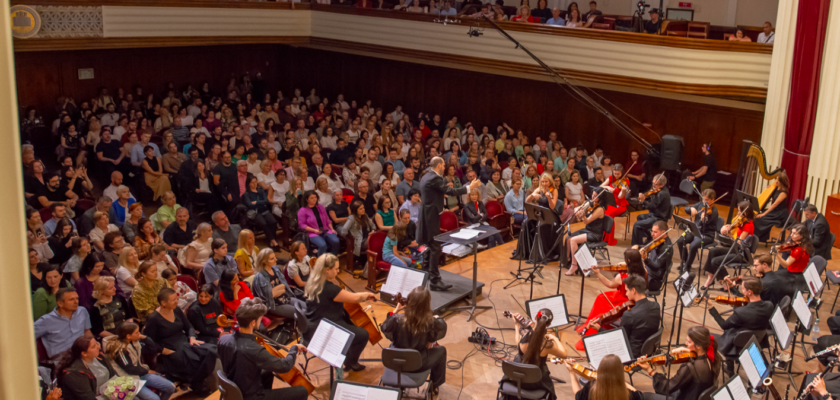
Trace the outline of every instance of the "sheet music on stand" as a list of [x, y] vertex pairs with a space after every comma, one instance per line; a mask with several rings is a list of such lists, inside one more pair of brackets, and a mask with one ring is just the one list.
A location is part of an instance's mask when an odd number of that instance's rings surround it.
[[739, 361], [747, 375], [751, 385], [754, 389], [760, 387], [761, 384], [768, 371], [768, 366], [764, 359], [760, 349], [756, 341], [754, 336], [743, 349], [739, 355]]
[[322, 319], [317, 328], [307, 348], [309, 352], [336, 368], [342, 368], [345, 358], [355, 334], [327, 319]]
[[598, 265], [597, 260], [593, 257], [591, 252], [585, 242], [578, 250], [575, 255], [575, 257], [582, 272], [587, 276], [591, 275], [592, 270], [591, 265]]
[[602, 332], [592, 335], [583, 337], [587, 358], [591, 366], [597, 369], [602, 359], [606, 356], [612, 354], [617, 355], [624, 364], [633, 360], [629, 348], [629, 340], [623, 328], [619, 328]]
[[794, 297], [792, 304], [794, 310], [803, 327], [806, 329], [810, 329], [811, 319], [811, 311], [804, 299], [802, 292], [797, 292]]
[[547, 328], [552, 328], [564, 325], [569, 324], [567, 309], [564, 294], [557, 295], [526, 301], [525, 305], [528, 316], [533, 320], [538, 311], [544, 308], [551, 310], [553, 314], [553, 319], [551, 325]]
[[382, 286], [380, 290], [385, 293], [395, 296], [400, 292], [403, 297], [407, 297], [410, 292], [415, 288], [425, 284], [428, 272], [412, 269], [392, 265], [386, 281]]
[[331, 392], [330, 400], [399, 400], [401, 396], [398, 389], [368, 385], [342, 380], [336, 380], [333, 384]]
[[822, 289], [823, 283], [820, 278], [820, 275], [817, 270], [815, 265], [812, 261], [808, 266], [803, 273], [803, 276], [806, 281], [808, 288], [810, 292], [811, 298], [817, 297]]
[[686, 290], [682, 290], [685, 282], [689, 277], [689, 272], [686, 272], [676, 280], [673, 283], [677, 293], [681, 293], [680, 298], [682, 302], [684, 307], [690, 307], [693, 303], [694, 299], [698, 296], [698, 293], [696, 287], [692, 285]]
[[464, 228], [459, 231], [451, 235], [452, 238], [467, 240], [476, 237], [482, 233], [480, 230], [468, 229], [469, 228]]
[[779, 306], [777, 306], [773, 313], [770, 320], [771, 324], [782, 350], [787, 350], [791, 342], [792, 337], [791, 332], [783, 313]]
[[720, 389], [713, 393], [712, 398], [714, 400], [750, 400], [751, 398], [739, 375], [736, 375]]

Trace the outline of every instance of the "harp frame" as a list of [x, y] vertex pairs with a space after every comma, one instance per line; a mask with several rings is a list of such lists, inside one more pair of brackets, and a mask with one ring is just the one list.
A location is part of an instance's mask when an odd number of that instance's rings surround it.
[[[748, 187], [750, 194], [754, 193], [754, 189], [758, 181], [758, 175], [767, 180], [775, 179], [784, 169], [780, 167], [772, 171], [767, 171], [766, 155], [763, 148], [759, 145], [749, 140], [743, 140], [741, 156], [735, 184], [734, 186], [736, 190], [743, 190]], [[727, 223], [731, 222], [735, 210], [737, 209], [736, 196], [733, 196], [727, 218]], [[766, 189], [759, 197], [769, 197], [773, 190], [772, 186]], [[764, 204], [760, 201], [760, 208]], [[757, 213], [761, 210], [753, 210]], [[754, 174], [757, 170], [758, 174]]]

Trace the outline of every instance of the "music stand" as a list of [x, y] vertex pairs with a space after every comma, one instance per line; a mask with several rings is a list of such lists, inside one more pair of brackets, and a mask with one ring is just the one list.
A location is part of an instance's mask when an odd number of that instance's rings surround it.
[[[553, 226], [560, 221], [554, 210], [534, 204], [526, 203], [524, 206], [528, 220], [533, 220], [538, 221], [528, 257], [528, 261], [533, 263], [533, 267], [523, 268], [521, 266], [523, 258], [520, 254], [519, 261], [519, 267], [516, 273], [510, 272], [515, 278], [504, 287], [506, 289], [521, 280], [524, 282], [530, 282], [530, 295], [529, 299], [533, 299], [533, 286], [537, 275], [542, 276], [540, 272], [548, 254], [544, 254], [543, 244], [541, 238], [541, 226], [547, 224]], [[522, 276], [523, 273], [528, 273], [527, 277]], [[542, 282], [535, 283], [542, 285]]]
[[[757, 197], [753, 196], [742, 191], [735, 189], [735, 195], [736, 205], [744, 200], [748, 200], [755, 214], [760, 213], [759, 205]], [[736, 215], [738, 211], [736, 207], [735, 211]]]
[[479, 234], [468, 239], [462, 239], [452, 236], [465, 228], [447, 232], [436, 236], [435, 235], [434, 240], [446, 243], [454, 243], [462, 245], [468, 245], [472, 247], [474, 259], [473, 264], [473, 272], [471, 298], [468, 306], [457, 307], [449, 308], [449, 310], [458, 311], [469, 310], [468, 323], [473, 317], [476, 309], [490, 309], [493, 307], [485, 306], [478, 306], [477, 291], [477, 268], [478, 270], [477, 257], [478, 241], [499, 233], [497, 229], [491, 226], [480, 225], [473, 229], [481, 232]]
[[763, 381], [772, 370], [767, 362], [756, 338], [753, 335], [740, 352], [738, 359], [746, 373], [754, 394], [761, 386]]
[[396, 400], [401, 400], [401, 389], [379, 386], [369, 385], [343, 380], [337, 380], [332, 382], [329, 400], [353, 400], [357, 399]]

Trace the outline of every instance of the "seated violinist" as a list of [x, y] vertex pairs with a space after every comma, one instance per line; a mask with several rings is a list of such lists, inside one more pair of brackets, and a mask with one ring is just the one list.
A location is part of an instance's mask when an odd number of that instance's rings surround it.
[[737, 349], [734, 344], [734, 339], [738, 332], [745, 330], [764, 330], [769, 328], [769, 322], [775, 307], [769, 301], [762, 301], [760, 294], [763, 288], [760, 280], [755, 277], [743, 277], [740, 290], [749, 301], [747, 305], [734, 308], [732, 315], [725, 321], [714, 306], [708, 311], [725, 333], [715, 336], [715, 340], [719, 342], [720, 351], [726, 358], [725, 372], [729, 376], [734, 375], [734, 362], [737, 355]]
[[648, 290], [660, 290], [665, 279], [666, 272], [672, 262], [673, 249], [671, 240], [667, 235], [668, 228], [666, 222], [662, 220], [658, 220], [652, 226], [650, 233], [652, 236], [653, 240], [640, 249], [637, 244], [631, 247], [639, 250], [644, 261], [648, 274]]
[[585, 385], [581, 387], [580, 382], [575, 376], [575, 370], [572, 362], [565, 360], [565, 364], [572, 378], [570, 381], [573, 392], [575, 392], [575, 400], [644, 400], [645, 396], [630, 385], [625, 382], [624, 377], [625, 371], [620, 358], [613, 353], [604, 357], [599, 364], [597, 371], [597, 380], [593, 379], [588, 381]]
[[284, 388], [273, 389], [274, 373], [286, 373], [295, 367], [295, 361], [299, 352], [305, 353], [306, 349], [302, 344], [296, 344], [291, 347], [285, 357], [277, 357], [269, 353], [267, 349], [258, 343], [254, 334], [267, 310], [261, 299], [248, 298], [241, 301], [235, 313], [240, 329], [232, 334], [224, 335], [219, 339], [218, 352], [222, 367], [227, 377], [239, 386], [243, 400], [281, 400], [297, 399], [302, 400], [308, 399], [308, 392], [304, 387], [296, 386]]
[[[714, 275], [722, 262], [725, 266], [730, 263], [742, 262], [746, 259], [743, 253], [743, 247], [737, 239], [730, 247], [723, 246], [710, 249], [703, 269], [707, 272], [707, 279], [701, 290], [705, 290], [712, 282], [713, 279], [722, 280], [726, 275], [725, 268], [721, 268], [715, 277]], [[737, 204], [739, 213], [737, 217], [733, 218], [734, 224], [730, 224], [724, 225], [721, 229], [721, 235], [731, 237], [732, 230], [735, 230], [734, 234], [741, 242], [747, 239], [754, 231], [753, 219], [754, 215], [752, 208], [749, 201], [745, 200]]]
[[[647, 278], [647, 274], [639, 251], [635, 249], [627, 249], [624, 253], [625, 262], [619, 264], [611, 267], [604, 267], [592, 266], [595, 275], [602, 284], [611, 289], [618, 289], [605, 292], [603, 292], [596, 297], [586, 322], [589, 322], [612, 310], [614, 306], [618, 306], [623, 304], [629, 300], [627, 296], [627, 289], [622, 280], [633, 274]], [[619, 272], [610, 279], [604, 276], [602, 272], [603, 269]], [[584, 349], [582, 340], [575, 346], [579, 351]], [[579, 333], [585, 329], [582, 325], [577, 328]], [[596, 333], [593, 331], [586, 334]]]
[[[525, 200], [526, 203], [534, 204], [554, 211], [555, 215], [559, 220], [553, 227], [548, 224], [542, 224], [540, 227], [540, 238], [542, 247], [544, 251], [553, 248], [555, 243], [559, 238], [556, 232], [560, 225], [566, 221], [574, 212], [573, 208], [566, 209], [562, 200], [557, 190], [554, 186], [554, 182], [550, 174], [544, 174], [540, 177], [538, 185], [535, 181], [534, 186], [537, 186]], [[518, 241], [517, 246], [512, 259], [516, 259], [529, 260], [532, 244], [536, 236], [538, 221], [535, 219], [527, 219], [522, 225], [522, 229], [521, 240]], [[544, 255], [550, 257], [555, 257], [555, 254]]]
[[[381, 326], [382, 333], [392, 341], [392, 347], [402, 349], [413, 349], [420, 352], [423, 362], [420, 370], [431, 369], [432, 392], [437, 393], [441, 385], [445, 383], [446, 371], [446, 347], [435, 345], [438, 336], [446, 333], [446, 324], [443, 320], [433, 316], [431, 306], [431, 294], [427, 288], [420, 286], [412, 290], [408, 295], [405, 306], [398, 303], [392, 314], [387, 318]], [[403, 314], [399, 313], [404, 310]]]
[[702, 192], [703, 200], [693, 205], [685, 207], [685, 211], [689, 213], [692, 219], [703, 237], [694, 237], [689, 241], [686, 236], [681, 237], [677, 240], [676, 244], [679, 249], [681, 261], [680, 272], [682, 272], [690, 270], [697, 253], [703, 245], [709, 244], [714, 242], [718, 218], [718, 211], [714, 204], [716, 193], [713, 189], [707, 189]]
[[567, 259], [571, 259], [571, 266], [569, 270], [565, 275], [569, 276], [574, 274], [578, 268], [577, 261], [574, 256], [581, 245], [587, 242], [594, 243], [602, 241], [606, 230], [605, 210], [603, 204], [596, 196], [588, 209], [583, 208], [576, 212], [576, 217], [586, 223], [584, 228], [575, 232], [571, 233], [567, 239]]
[[[754, 265], [752, 269], [755, 276], [760, 278], [762, 285], [762, 290], [760, 295], [762, 300], [768, 301], [774, 305], [778, 305], [785, 296], [790, 296], [791, 300], [794, 295], [794, 287], [787, 278], [783, 276], [784, 269], [780, 269], [776, 271], [772, 271], [772, 257], [767, 254], [762, 254], [754, 259]], [[730, 276], [726, 276], [723, 281], [724, 289], [730, 292], [732, 297], [744, 297], [735, 283]]]
[[[785, 277], [797, 288], [805, 285], [805, 281], [802, 275], [809, 263], [810, 258], [815, 252], [813, 244], [808, 230], [804, 224], [797, 224], [792, 227], [788, 243], [780, 246], [774, 246], [775, 257], [780, 266], [779, 271]], [[789, 251], [787, 258], [783, 257], [782, 251]]]
[[606, 209], [605, 214], [613, 218], [615, 218], [627, 211], [627, 205], [629, 204], [627, 197], [630, 193], [629, 182], [627, 178], [622, 179], [623, 168], [621, 164], [615, 164], [613, 167], [613, 173], [599, 186], [610, 192], [614, 196], [616, 207], [608, 205]]
[[[698, 400], [703, 392], [714, 385], [721, 368], [721, 355], [718, 351], [719, 344], [716, 338], [712, 336], [707, 328], [700, 326], [694, 326], [687, 331], [686, 346], [672, 349], [670, 354], [676, 356], [686, 353], [695, 353], [696, 357], [689, 361], [682, 364], [674, 376], [668, 378], [665, 374], [658, 372], [652, 367], [650, 362], [639, 364], [652, 378], [655, 393], [663, 396], [646, 396], [645, 399], [672, 398], [686, 400]], [[644, 361], [648, 357], [642, 357], [639, 361]]]
[[667, 221], [671, 219], [672, 210], [669, 190], [666, 186], [667, 180], [662, 173], [654, 177], [653, 182], [653, 189], [645, 193], [639, 193], [638, 200], [649, 213], [639, 215], [633, 226], [632, 233], [631, 244], [636, 245], [640, 245], [644, 243], [647, 238], [651, 237], [650, 228], [658, 221]]
[[[537, 313], [535, 318], [536, 322], [532, 322], [527, 326], [522, 326], [518, 323], [514, 324], [516, 344], [518, 342], [518, 352], [514, 359], [515, 362], [539, 366], [542, 372], [542, 380], [533, 384], [522, 384], [522, 390], [537, 389], [543, 389], [549, 392], [548, 400], [556, 400], [557, 398], [552, 380], [547, 365], [547, 357], [551, 355], [558, 358], [566, 358], [566, 351], [558, 336], [548, 334], [548, 328], [553, 319], [553, 313], [547, 309], [541, 309]], [[518, 320], [522, 317], [515, 313], [514, 320]], [[504, 400], [513, 400], [505, 396]]]
[[[660, 311], [658, 303], [647, 299], [645, 295], [646, 283], [643, 276], [633, 274], [623, 279], [628, 301], [635, 304], [621, 315], [619, 324], [627, 334], [632, 356], [637, 357], [641, 355], [641, 350], [645, 341], [659, 330], [660, 324]], [[601, 329], [601, 325], [594, 320], [587, 322], [584, 336], [595, 333]], [[615, 307], [621, 307], [617, 303]]]

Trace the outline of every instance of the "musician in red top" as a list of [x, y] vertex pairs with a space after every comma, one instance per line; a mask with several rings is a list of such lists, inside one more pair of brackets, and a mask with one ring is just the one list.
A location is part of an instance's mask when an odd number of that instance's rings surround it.
[[[604, 214], [614, 219], [626, 212], [628, 204], [627, 197], [630, 193], [630, 181], [626, 178], [622, 179], [624, 167], [620, 164], [614, 164], [612, 173], [605, 182], [602, 183], [600, 187], [612, 193], [614, 196], [616, 207], [608, 204]], [[614, 230], [605, 235], [606, 242], [612, 246], [618, 242], [614, 239]]]
[[799, 275], [794, 278], [799, 281], [802, 274], [809, 264], [810, 257], [814, 252], [814, 247], [812, 243], [808, 229], [802, 224], [796, 224], [791, 229], [791, 233], [787, 244], [780, 246], [775, 246], [775, 250], [778, 251], [780, 247], [791, 250], [786, 259], [781, 252], [777, 252], [775, 256], [780, 266], [780, 272], [784, 272], [781, 267], [786, 268], [786, 273], [782, 275]]
[[731, 245], [735, 247], [730, 252], [730, 246], [723, 246], [710, 249], [705, 264], [704, 269], [707, 273], [707, 280], [701, 290], [705, 290], [712, 282], [715, 277], [719, 281], [724, 279], [728, 274], [725, 268], [721, 268], [716, 277], [714, 275], [721, 263], [727, 264], [732, 263], [743, 263], [746, 259], [742, 249], [741, 243], [754, 232], [754, 224], [753, 226], [754, 212], [748, 200], [738, 203], [738, 212], [743, 222], [738, 222], [739, 218], [732, 219], [736, 222], [735, 227], [731, 224], [724, 225], [721, 229], [721, 235], [729, 237], [733, 228], [740, 242], [737, 241]]
[[[641, 255], [637, 249], [628, 248], [624, 253], [625, 262], [617, 265], [626, 267], [625, 271], [615, 274], [611, 279], [606, 277], [597, 266], [593, 266], [594, 274], [603, 285], [611, 289], [616, 289], [607, 292], [603, 292], [596, 297], [586, 323], [578, 327], [578, 332], [582, 332], [587, 324], [591, 321], [612, 310], [614, 306], [619, 306], [629, 300], [627, 296], [627, 291], [623, 280], [632, 274], [643, 277], [647, 282], [647, 272], [644, 266]], [[577, 350], [584, 350], [582, 339], [576, 345]], [[586, 335], [590, 335], [596, 333], [594, 330], [587, 330]]]

